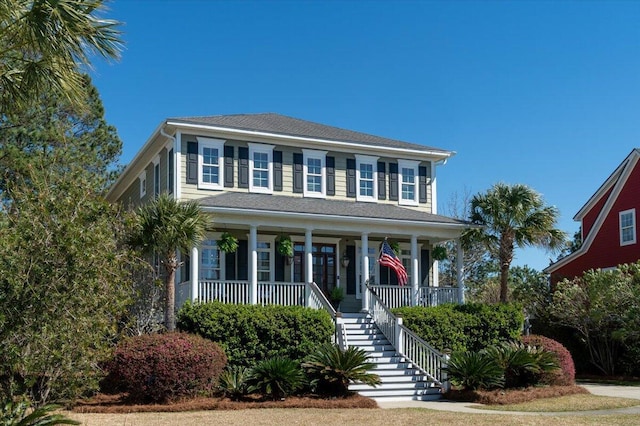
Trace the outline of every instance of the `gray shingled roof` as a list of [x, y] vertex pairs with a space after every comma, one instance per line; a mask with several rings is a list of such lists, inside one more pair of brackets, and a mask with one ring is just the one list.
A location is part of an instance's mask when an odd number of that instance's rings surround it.
[[346, 142], [385, 147], [438, 152], [444, 154], [451, 154], [450, 151], [418, 144], [405, 142], [340, 128], [330, 126], [273, 113], [264, 113], [260, 114], [245, 114], [171, 118], [166, 121], [204, 125], [251, 131], [257, 131], [288, 136], [314, 138], [333, 141]]
[[399, 221], [414, 221], [437, 224], [465, 225], [467, 222], [444, 216], [433, 214], [389, 204], [357, 202], [323, 199], [295, 197], [263, 194], [232, 192], [226, 192], [198, 200], [202, 206], [215, 208], [250, 209], [268, 212], [287, 212], [354, 217], [398, 220]]

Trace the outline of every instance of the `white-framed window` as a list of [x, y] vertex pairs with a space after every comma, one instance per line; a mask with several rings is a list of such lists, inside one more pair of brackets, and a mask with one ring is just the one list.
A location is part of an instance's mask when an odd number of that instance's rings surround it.
[[377, 201], [377, 194], [378, 190], [377, 185], [377, 161], [379, 157], [366, 156], [362, 155], [356, 155], [356, 201]]
[[635, 209], [629, 209], [619, 213], [620, 244], [622, 246], [626, 245], [635, 244], [636, 240]]
[[158, 155], [153, 161], [154, 166], [153, 171], [154, 169], [154, 187], [153, 189], [154, 197], [157, 197], [160, 193], [160, 158]]
[[217, 240], [213, 239], [203, 240], [201, 244], [199, 274], [201, 280], [218, 280], [222, 279], [222, 254], [217, 245]]
[[269, 193], [273, 193], [273, 152], [274, 146], [272, 145], [249, 143], [249, 188], [251, 192]]
[[146, 170], [145, 170], [138, 176], [140, 189], [140, 197], [138, 198], [142, 199], [145, 195], [146, 197], [146, 187], [147, 183], [146, 178]]
[[273, 238], [269, 239], [258, 238], [257, 245], [257, 280], [261, 282], [274, 282], [274, 257], [273, 252], [274, 242]]
[[419, 178], [418, 170], [419, 162], [410, 160], [399, 160], [398, 165], [399, 177], [398, 182], [399, 204], [417, 206], [419, 199], [419, 188], [418, 184]]
[[210, 138], [198, 137], [198, 184], [199, 188], [212, 189], [223, 189], [223, 164], [224, 158], [223, 153], [225, 140], [214, 139]]
[[326, 157], [327, 151], [323, 151], [303, 149], [303, 156], [304, 166], [303, 170], [304, 188], [303, 193], [305, 197], [309, 197], [326, 198]]

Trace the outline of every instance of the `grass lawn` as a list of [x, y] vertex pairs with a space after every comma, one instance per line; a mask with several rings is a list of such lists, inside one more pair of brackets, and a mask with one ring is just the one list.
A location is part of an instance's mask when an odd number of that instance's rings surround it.
[[398, 425], [426, 425], [439, 424], [484, 426], [507, 425], [543, 425], [548, 426], [561, 425], [565, 426], [614, 424], [619, 425], [638, 425], [638, 415], [576, 416], [546, 416], [539, 414], [521, 415], [473, 414], [465, 414], [418, 409], [251, 409], [230, 411], [206, 411], [175, 413], [90, 414], [66, 413], [71, 417], [88, 426], [118, 425], [123, 426], [167, 426], [171, 425], [196, 426], [221, 424], [228, 425], [273, 425], [277, 424], [334, 426], [371, 424]]
[[578, 395], [570, 395], [553, 398], [544, 398], [518, 404], [473, 406], [479, 408], [486, 410], [512, 411], [535, 412], [554, 412], [575, 411], [602, 410], [629, 407], [640, 405], [640, 400], [624, 398], [618, 398], [585, 394]]

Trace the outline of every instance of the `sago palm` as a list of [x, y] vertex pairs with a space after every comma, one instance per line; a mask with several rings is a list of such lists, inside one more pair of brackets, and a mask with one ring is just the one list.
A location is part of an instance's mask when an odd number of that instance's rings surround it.
[[[169, 331], [173, 331], [175, 327], [175, 273], [180, 265], [178, 258], [178, 250], [188, 253], [191, 248], [198, 245], [202, 240], [209, 221], [208, 217], [194, 201], [180, 202], [165, 194], [161, 194], [158, 198], [147, 204], [140, 207], [136, 214], [135, 227], [131, 242], [133, 246], [142, 248], [143, 252], [150, 254], [155, 253], [159, 255], [166, 272], [165, 281], [165, 300], [164, 315], [165, 325]], [[194, 263], [199, 260], [193, 258]]]
[[338, 345], [326, 343], [318, 348], [316, 352], [308, 356], [302, 366], [309, 378], [312, 386], [322, 393], [327, 393], [343, 395], [347, 393], [349, 383], [354, 382], [363, 383], [374, 387], [381, 383], [379, 376], [369, 371], [375, 369], [375, 364], [369, 361], [368, 355], [364, 350], [354, 347], [349, 347], [343, 351]]
[[500, 302], [507, 302], [507, 294], [508, 272], [514, 257], [514, 249], [518, 247], [535, 246], [552, 250], [561, 247], [565, 240], [565, 233], [555, 227], [559, 213], [556, 207], [545, 205], [540, 194], [523, 184], [509, 185], [498, 182], [484, 194], [477, 194], [472, 198], [471, 203], [470, 221], [480, 227], [467, 230], [463, 236], [463, 241], [468, 244], [472, 242], [480, 242], [499, 263], [500, 269]]

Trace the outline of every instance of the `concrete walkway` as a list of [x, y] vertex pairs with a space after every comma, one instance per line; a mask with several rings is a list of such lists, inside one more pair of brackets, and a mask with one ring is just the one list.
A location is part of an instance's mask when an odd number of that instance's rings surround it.
[[624, 398], [638, 399], [638, 405], [632, 407], [604, 410], [582, 411], [558, 412], [523, 412], [509, 411], [487, 410], [477, 408], [480, 404], [444, 400], [434, 401], [378, 401], [378, 405], [383, 409], [400, 408], [422, 408], [441, 411], [448, 411], [464, 413], [489, 414], [547, 415], [557, 416], [582, 415], [588, 415], [633, 414], [640, 414], [640, 386], [623, 386], [589, 383], [580, 383], [579, 385], [585, 388], [594, 395]]

